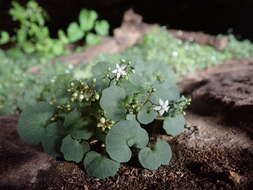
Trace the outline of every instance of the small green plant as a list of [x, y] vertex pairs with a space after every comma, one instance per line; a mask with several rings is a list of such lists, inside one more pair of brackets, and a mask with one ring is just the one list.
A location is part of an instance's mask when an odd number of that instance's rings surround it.
[[[67, 37], [69, 42], [75, 42], [84, 38], [87, 45], [94, 45], [98, 43], [101, 39], [101, 35], [102, 36], [108, 35], [109, 31], [109, 25], [107, 21], [105, 20], [100, 20], [102, 21], [97, 20], [98, 16], [96, 12], [92, 10], [91, 11], [83, 9], [80, 13], [79, 16], [79, 23], [75, 22], [70, 23], [70, 24], [67, 30]], [[95, 30], [96, 34], [95, 34], [90, 31]]]
[[14, 36], [10, 37], [6, 31], [2, 31], [0, 34], [0, 44], [4, 44], [11, 41], [16, 42], [18, 48], [22, 49], [26, 53], [30, 54], [35, 53], [39, 54], [45, 60], [67, 53], [68, 51], [64, 46], [69, 43], [73, 43], [84, 39], [85, 45], [94, 45], [100, 41], [104, 35], [108, 35], [109, 29], [109, 25], [107, 21], [103, 20], [97, 20], [98, 16], [96, 12], [92, 10], [87, 10], [85, 9], [81, 10], [79, 17], [79, 23], [75, 22], [70, 23], [67, 29], [67, 34], [62, 30], [58, 30], [58, 38], [51, 38], [49, 30], [46, 23], [48, 17], [44, 9], [38, 5], [37, 1], [29, 0], [25, 7], [21, 6], [18, 2], [12, 1], [12, 7], [9, 12], [13, 19], [19, 23], [19, 28], [16, 29], [16, 33]]
[[184, 129], [185, 122], [183, 117], [185, 109], [189, 103], [189, 99], [180, 96], [180, 94], [176, 86], [174, 74], [163, 62], [153, 62], [153, 64], [144, 64], [141, 62], [133, 64], [130, 61], [122, 60], [119, 64], [103, 63], [96, 65], [92, 70], [94, 79], [80, 80], [71, 80], [71, 75], [61, 75], [45, 87], [37, 100], [37, 102], [27, 107], [21, 114], [19, 122], [18, 132], [22, 139], [28, 143], [36, 145], [42, 144], [44, 151], [56, 157], [63, 155], [66, 160], [83, 163], [88, 174], [98, 178], [104, 178], [115, 175], [120, 166], [120, 163], [128, 162], [132, 156], [138, 153], [138, 158], [140, 163], [143, 167], [151, 170], [155, 170], [162, 165], [169, 163], [172, 153], [171, 149], [168, 143], [159, 139], [160, 122], [163, 121], [162, 125], [165, 132], [170, 135], [175, 136], [181, 133]]

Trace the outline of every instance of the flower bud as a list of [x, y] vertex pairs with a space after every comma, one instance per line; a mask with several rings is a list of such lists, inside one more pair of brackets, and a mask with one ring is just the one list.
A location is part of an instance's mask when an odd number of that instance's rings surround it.
[[98, 93], [95, 94], [95, 99], [98, 100], [99, 100], [100, 97]]
[[106, 121], [104, 117], [103, 116], [100, 120], [101, 123], [105, 123]]

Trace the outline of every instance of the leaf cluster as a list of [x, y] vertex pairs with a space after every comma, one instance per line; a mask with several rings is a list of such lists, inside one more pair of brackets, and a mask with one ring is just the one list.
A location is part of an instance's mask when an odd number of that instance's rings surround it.
[[[63, 156], [66, 160], [83, 163], [88, 174], [98, 178], [104, 178], [115, 175], [121, 164], [129, 161], [133, 155], [133, 150], [137, 151], [140, 164], [145, 168], [152, 170], [156, 169], [162, 165], [169, 163], [172, 155], [171, 149], [168, 143], [158, 138], [159, 131], [159, 127], [163, 127], [165, 133], [169, 135], [175, 136], [181, 133], [184, 129], [184, 110], [189, 103], [188, 99], [181, 97], [175, 83], [175, 77], [172, 71], [162, 62], [156, 62], [146, 65], [141, 62], [132, 63], [122, 59], [119, 64], [107, 63], [101, 63], [92, 68], [94, 79], [72, 80], [71, 75], [60, 75], [52, 82], [45, 86], [36, 102], [26, 107], [21, 114], [19, 122], [18, 132], [22, 139], [28, 143], [36, 145], [41, 144], [46, 152], [56, 157]], [[158, 107], [165, 110], [163, 113], [157, 111], [154, 107]], [[155, 124], [159, 119], [163, 121], [162, 126]]]
[[65, 62], [55, 62], [55, 64], [49, 64], [44, 66], [38, 74], [34, 74], [26, 71], [30, 68], [36, 65], [40, 62], [40, 57], [24, 54], [20, 49], [16, 48], [12, 48], [6, 51], [0, 50], [0, 111], [0, 115], [5, 114], [18, 114], [20, 110], [22, 110], [28, 105], [34, 102], [40, 96], [40, 92], [49, 81], [54, 80], [57, 75], [67, 73], [72, 74], [75, 70], [79, 70], [78, 67], [80, 66], [74, 66]]
[[98, 20], [98, 16], [95, 11], [91, 10], [82, 9], [79, 15], [79, 22], [74, 22], [70, 23], [67, 29], [66, 33], [62, 30], [58, 30], [58, 38], [51, 38], [49, 29], [46, 25], [46, 21], [48, 20], [48, 16], [46, 12], [37, 2], [33, 0], [29, 0], [25, 6], [20, 5], [18, 2], [14, 1], [12, 3], [12, 7], [9, 12], [13, 20], [19, 22], [19, 28], [17, 28], [14, 36], [10, 36], [6, 31], [1, 31], [0, 36], [0, 44], [4, 44], [12, 41], [16, 43], [18, 48], [22, 49], [26, 53], [30, 54], [32, 53], [36, 53], [42, 56], [42, 61], [44, 61], [59, 55], [65, 54], [69, 52], [65, 47], [68, 43], [74, 43], [78, 41], [83, 40], [85, 45], [94, 45], [99, 42], [102, 38], [102, 36], [108, 35], [109, 29], [109, 23], [105, 20]]

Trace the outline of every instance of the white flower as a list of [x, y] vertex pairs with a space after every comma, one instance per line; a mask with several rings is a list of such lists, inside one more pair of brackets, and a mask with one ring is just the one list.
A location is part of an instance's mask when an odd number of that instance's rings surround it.
[[178, 56], [178, 52], [177, 51], [173, 51], [172, 54], [173, 57], [177, 57]]
[[169, 102], [167, 99], [164, 103], [163, 100], [159, 99], [159, 105], [153, 107], [153, 108], [156, 112], [157, 110], [160, 116], [161, 116], [166, 112], [169, 110]]
[[84, 95], [82, 93], [79, 97], [79, 99], [81, 102], [84, 98]]
[[74, 67], [71, 63], [69, 66], [68, 64], [68, 68], [71, 70], [75, 68]]
[[125, 70], [127, 66], [128, 65], [121, 65], [121, 66], [118, 64], [116, 64], [116, 69], [113, 70], [112, 73], [116, 74], [116, 78], [118, 79], [122, 76], [123, 76], [127, 75], [127, 71]]

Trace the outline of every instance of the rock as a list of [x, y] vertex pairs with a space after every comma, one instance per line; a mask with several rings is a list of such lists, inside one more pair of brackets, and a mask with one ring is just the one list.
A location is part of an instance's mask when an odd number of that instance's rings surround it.
[[38, 171], [47, 169], [51, 166], [50, 161], [52, 158], [48, 155], [42, 152], [39, 148], [28, 145], [21, 140], [18, 135], [16, 130], [17, 126], [17, 116], [1, 116], [0, 119], [0, 159], [0, 189], [6, 190], [13, 189], [29, 189], [32, 185], [37, 179]]
[[[241, 60], [234, 61], [236, 60], [231, 60], [231, 62], [226, 61], [226, 63], [214, 67], [202, 72], [199, 72], [195, 78], [192, 75], [187, 82], [189, 84], [182, 84], [183, 88], [187, 89], [187, 93], [191, 93], [191, 95], [194, 107], [192, 107], [194, 111], [199, 113], [206, 114], [214, 113], [219, 112], [223, 112], [223, 116], [228, 118], [226, 119], [239, 122], [241, 121], [253, 123], [253, 74], [253, 62], [251, 59]], [[252, 134], [253, 133], [253, 129], [251, 129]]]
[[123, 20], [121, 27], [115, 29], [114, 32], [114, 36], [119, 45], [123, 47], [122, 50], [132, 46], [134, 45], [141, 40], [143, 35], [149, 32], [153, 29], [159, 25], [155, 25], [147, 24], [142, 22], [142, 17], [134, 12], [131, 8], [130, 10], [126, 11], [124, 15]]
[[205, 34], [201, 32], [189, 32], [177, 30], [170, 29], [169, 32], [174, 36], [184, 41], [194, 42], [203, 45], [209, 45], [214, 47], [219, 50], [224, 50], [224, 49], [228, 43], [228, 42], [227, 38], [223, 37], [218, 37], [207, 34]]

